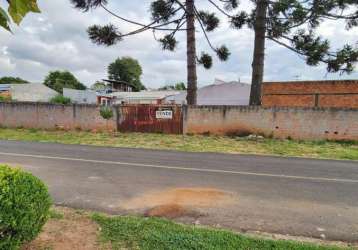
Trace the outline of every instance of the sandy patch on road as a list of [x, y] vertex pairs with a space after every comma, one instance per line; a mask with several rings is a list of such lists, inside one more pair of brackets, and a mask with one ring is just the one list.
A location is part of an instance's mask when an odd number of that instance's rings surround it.
[[184, 216], [195, 217], [199, 215], [198, 209], [205, 208], [209, 208], [227, 205], [233, 202], [233, 195], [222, 190], [210, 188], [175, 188], [162, 191], [150, 192], [126, 201], [120, 207], [129, 210], [145, 210], [145, 215], [150, 216], [173, 218], [183, 217]]

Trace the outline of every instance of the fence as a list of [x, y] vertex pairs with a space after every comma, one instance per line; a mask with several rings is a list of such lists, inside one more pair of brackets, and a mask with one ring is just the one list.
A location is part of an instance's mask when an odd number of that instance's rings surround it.
[[113, 107], [116, 109], [117, 118], [118, 130], [124, 132], [147, 132], [156, 133], [179, 134], [183, 134], [182, 111], [181, 106], [171, 105], [167, 106], [159, 105], [124, 105], [122, 106]]

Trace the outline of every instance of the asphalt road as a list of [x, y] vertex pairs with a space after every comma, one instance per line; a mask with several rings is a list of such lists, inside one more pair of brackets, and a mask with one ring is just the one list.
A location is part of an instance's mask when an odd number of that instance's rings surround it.
[[7, 163], [23, 167], [42, 179], [49, 187], [52, 196], [56, 204], [79, 208], [103, 211], [116, 214], [145, 212], [146, 207], [133, 209], [123, 208], [122, 204], [151, 192], [167, 190], [171, 188], [213, 188], [230, 193], [235, 201], [222, 205], [218, 204], [206, 208], [198, 207], [199, 215], [191, 217], [185, 216], [176, 220], [192, 223], [193, 222], [230, 228], [241, 231], [255, 231], [313, 237], [354, 242], [358, 242], [358, 162], [350, 161], [317, 160], [309, 159], [203, 153], [187, 153], [183, 152], [101, 147], [8, 141], [0, 141], [0, 163]]

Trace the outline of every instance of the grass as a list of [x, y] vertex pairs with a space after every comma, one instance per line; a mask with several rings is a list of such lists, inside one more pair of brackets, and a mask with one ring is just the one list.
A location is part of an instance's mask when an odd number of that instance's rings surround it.
[[59, 220], [64, 219], [64, 214], [61, 212], [54, 209], [50, 209], [49, 214], [49, 218], [52, 219]]
[[333, 250], [344, 249], [334, 246], [325, 246], [291, 241], [275, 240], [271, 240], [259, 238], [255, 238], [237, 234], [229, 231], [182, 225], [166, 220], [155, 218], [127, 217], [110, 217], [98, 214], [93, 214], [92, 219], [101, 226], [100, 239], [102, 243], [110, 243], [113, 249], [133, 249], [150, 250], [154, 249], [158, 250], [162, 249], [181, 250], [191, 249], [192, 250], [214, 249], [237, 250], [268, 250], [272, 249], [279, 250]]
[[258, 154], [318, 158], [354, 160], [358, 160], [358, 142], [309, 141], [280, 140], [267, 138], [263, 139], [251, 139], [240, 137], [192, 135], [194, 136], [134, 133], [96, 133], [80, 131], [47, 131], [32, 129], [12, 129], [0, 128], [0, 139], [11, 140], [18, 140], [42, 142], [51, 142], [67, 144], [77, 144], [103, 146], [139, 148], [164, 149], [192, 152], [209, 152], [232, 153]]

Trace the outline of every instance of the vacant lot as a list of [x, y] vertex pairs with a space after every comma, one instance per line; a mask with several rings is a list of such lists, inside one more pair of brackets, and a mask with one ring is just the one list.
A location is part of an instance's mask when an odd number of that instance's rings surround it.
[[213, 136], [201, 136], [197, 135], [193, 136], [155, 134], [133, 133], [96, 133], [77, 131], [46, 131], [31, 129], [8, 129], [0, 128], [0, 139], [11, 140], [18, 140], [44, 142], [52, 142], [68, 144], [81, 144], [102, 146], [125, 147], [175, 150], [197, 152], [214, 152], [231, 153], [260, 154], [320, 158], [358, 160], [358, 142], [340, 142], [318, 141], [303, 141], [283, 140], [260, 138]]
[[174, 223], [165, 219], [127, 216], [120, 216], [112, 217], [101, 214], [91, 214], [87, 212], [65, 208], [53, 208], [51, 214], [51, 218], [45, 226], [43, 231], [37, 239], [23, 247], [22, 250], [42, 250], [49, 249], [53, 250], [80, 249], [143, 249], [147, 250], [158, 249], [173, 249], [182, 250], [191, 249], [196, 250], [211, 249], [236, 250], [245, 249], [268, 250], [272, 249], [279, 250], [336, 250], [351, 249], [344, 246], [323, 245], [284, 240], [273, 240], [262, 237], [258, 238], [251, 236], [237, 234], [230, 231], [206, 228], [198, 226], [191, 226]]

